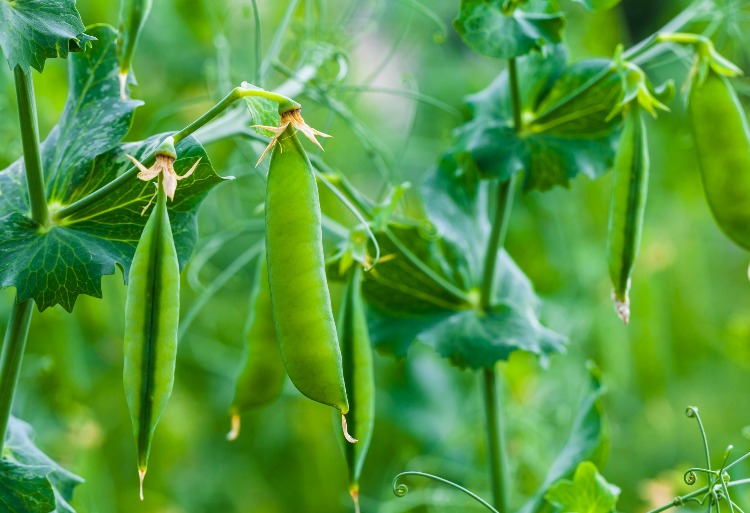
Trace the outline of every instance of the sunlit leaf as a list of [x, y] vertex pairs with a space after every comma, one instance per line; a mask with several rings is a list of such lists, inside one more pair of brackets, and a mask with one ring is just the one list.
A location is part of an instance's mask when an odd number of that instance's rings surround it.
[[618, 487], [607, 482], [599, 473], [596, 466], [588, 460], [579, 464], [572, 481], [565, 479], [559, 481], [549, 489], [546, 495], [547, 500], [558, 508], [561, 513], [608, 513], [613, 512], [621, 491]]
[[560, 480], [569, 478], [580, 463], [586, 461], [592, 462], [598, 466], [602, 466], [606, 461], [608, 456], [610, 439], [609, 428], [605, 415], [602, 399], [605, 389], [602, 384], [599, 369], [590, 365], [591, 391], [586, 397], [580, 406], [569, 436], [562, 449], [551, 466], [543, 483], [532, 498], [521, 508], [520, 513], [537, 513], [543, 505], [546, 492], [556, 483]]

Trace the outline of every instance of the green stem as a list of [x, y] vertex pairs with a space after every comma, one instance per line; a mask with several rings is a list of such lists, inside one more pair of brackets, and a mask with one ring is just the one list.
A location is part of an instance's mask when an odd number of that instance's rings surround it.
[[509, 483], [508, 466], [505, 448], [505, 440], [503, 420], [500, 401], [500, 394], [498, 388], [496, 370], [488, 368], [483, 371], [484, 397], [489, 463], [493, 504], [496, 509], [503, 512], [508, 512], [508, 493]]
[[[493, 367], [484, 369], [483, 374], [484, 391], [483, 395], [488, 445], [488, 455], [491, 485], [495, 509], [505, 512], [509, 511], [509, 478], [505, 440], [503, 413], [498, 386], [497, 370]], [[485, 256], [479, 307], [481, 312], [488, 312], [492, 305], [494, 294], [494, 286], [499, 252], [504, 245], [509, 222], [516, 176], [515, 172], [508, 180], [497, 186], [497, 198], [495, 214]], [[509, 81], [515, 132], [521, 131], [521, 103], [516, 59], [509, 59], [508, 64]]]
[[516, 173], [509, 180], [497, 186], [497, 198], [495, 215], [485, 257], [483, 280], [480, 295], [480, 309], [485, 312], [491, 307], [494, 290], [494, 284], [498, 257], [500, 250], [503, 246], [507, 232], [513, 200], [513, 195]]
[[[194, 122], [173, 135], [175, 145], [215, 118], [238, 100], [247, 97], [259, 97], [268, 99], [279, 104], [279, 111], [283, 112], [301, 107], [298, 103], [282, 95], [260, 89], [235, 87], [227, 96]], [[81, 199], [56, 211], [53, 217], [56, 223], [75, 214], [88, 207], [102, 198], [108, 196], [137, 175], [138, 169], [134, 166], [127, 171], [107, 184]], [[143, 161], [147, 163], [154, 158], [153, 154]]]
[[19, 374], [34, 302], [30, 300], [20, 303], [14, 298], [9, 321], [7, 326], [4, 343], [0, 355], [0, 459], [2, 456], [4, 443], [14, 394]]
[[32, 78], [29, 73], [25, 72], [20, 66], [16, 66], [14, 70], [16, 91], [21, 132], [24, 157], [24, 164], [32, 219], [37, 222], [40, 226], [45, 227], [49, 225], [49, 215], [46, 198], [41, 155], [40, 150], [38, 125]]

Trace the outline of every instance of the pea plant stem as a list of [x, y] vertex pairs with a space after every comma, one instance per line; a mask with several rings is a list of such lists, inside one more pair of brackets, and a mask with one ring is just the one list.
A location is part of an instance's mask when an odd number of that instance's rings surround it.
[[[15, 66], [14, 71], [15, 84], [24, 157], [24, 166], [32, 218], [42, 228], [49, 226], [49, 213], [46, 198], [40, 146], [38, 125], [32, 77], [29, 72], [24, 71], [20, 66]], [[0, 457], [1, 459], [12, 404], [18, 379], [34, 302], [30, 300], [19, 303], [16, 296], [13, 302], [0, 357]]]
[[[505, 441], [504, 420], [498, 381], [497, 367], [483, 369], [483, 394], [486, 425], [489, 468], [494, 507], [503, 512], [509, 511], [509, 477]], [[492, 307], [498, 256], [504, 244], [509, 222], [516, 174], [497, 186], [497, 195], [496, 208], [485, 257], [479, 307], [481, 311], [486, 312]], [[520, 93], [516, 59], [508, 59], [508, 70], [515, 131], [521, 130], [521, 110]]]
[[[279, 103], [279, 112], [300, 108], [299, 104], [284, 96], [272, 92], [259, 89], [240, 87], [236, 87], [218, 103], [198, 119], [173, 135], [175, 145], [218, 116], [238, 100], [247, 97], [260, 97]], [[53, 220], [58, 222], [83, 210], [102, 198], [111, 194], [123, 185], [134, 178], [139, 171], [134, 165], [127, 171], [107, 184], [79, 200], [56, 211], [53, 216]], [[151, 155], [146, 161], [155, 157]]]
[[40, 226], [45, 227], [49, 224], [49, 215], [46, 198], [39, 139], [39, 134], [33, 86], [32, 78], [29, 72], [24, 71], [20, 66], [16, 66], [14, 70], [16, 92], [24, 156], [24, 164], [32, 219], [37, 222]]
[[2, 454], [12, 403], [20, 369], [33, 307], [33, 301], [29, 300], [19, 303], [14, 299], [0, 357], [0, 458]]

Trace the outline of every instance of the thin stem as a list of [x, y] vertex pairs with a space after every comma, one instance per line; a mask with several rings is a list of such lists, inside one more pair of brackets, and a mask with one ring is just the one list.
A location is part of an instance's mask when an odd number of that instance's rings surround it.
[[283, 17], [277, 28], [260, 69], [260, 80], [265, 80], [274, 60], [276, 59], [280, 52], [285, 34], [297, 8], [300, 0], [291, 0], [286, 9]]
[[44, 182], [44, 177], [41, 158], [37, 117], [32, 79], [29, 73], [25, 72], [20, 66], [16, 66], [14, 70], [16, 91], [24, 157], [24, 164], [32, 219], [37, 222], [40, 226], [45, 227], [49, 225], [49, 213], [47, 205]]
[[502, 511], [508, 511], [508, 490], [509, 486], [508, 466], [505, 448], [505, 438], [503, 420], [500, 403], [500, 397], [495, 369], [484, 369], [483, 374], [486, 426], [492, 495], [495, 508]]
[[33, 307], [33, 299], [18, 303], [15, 297], [13, 303], [0, 358], [0, 459], [2, 456], [4, 443], [12, 404], [20, 369]]
[[504, 244], [507, 232], [513, 199], [513, 193], [515, 182], [515, 174], [507, 181], [498, 185], [497, 192], [497, 201], [495, 215], [485, 257], [484, 269], [482, 286], [480, 294], [480, 309], [485, 312], [491, 307], [494, 290], [494, 286], [498, 255]]
[[514, 130], [518, 133], [521, 129], [522, 124], [520, 91], [517, 68], [517, 62], [515, 58], [508, 59], [508, 67], [510, 87], [514, 125]]
[[255, 85], [261, 86], [261, 74], [260, 70], [261, 64], [261, 28], [260, 17], [257, 2], [256, 0], [251, 0], [254, 19], [254, 27], [255, 31], [254, 38], [254, 69], [253, 78]]
[[[507, 459], [505, 444], [504, 424], [496, 368], [488, 368], [483, 370], [484, 398], [490, 476], [495, 508], [508, 512], [509, 480]], [[485, 256], [479, 307], [482, 312], [487, 312], [492, 305], [498, 256], [506, 238], [512, 203], [516, 172], [508, 180], [497, 186], [497, 198], [495, 214]], [[508, 69], [515, 132], [521, 131], [521, 103], [516, 59], [508, 59]]]
[[[260, 89], [236, 87], [228, 95], [202, 116], [189, 125], [173, 135], [175, 145], [219, 115], [239, 99], [252, 96], [265, 98], [278, 103], [280, 111], [290, 110], [294, 108], [300, 108], [299, 104], [284, 96]], [[134, 166], [124, 173], [107, 184], [81, 199], [55, 212], [54, 221], [58, 222], [79, 212], [99, 200], [111, 194], [120, 187], [134, 178], [139, 170]], [[154, 155], [143, 161], [148, 162]]]

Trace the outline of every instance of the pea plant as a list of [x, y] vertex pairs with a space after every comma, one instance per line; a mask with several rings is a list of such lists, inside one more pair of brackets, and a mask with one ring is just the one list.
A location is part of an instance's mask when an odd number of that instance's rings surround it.
[[[360, 482], [376, 424], [374, 350], [404, 358], [413, 342], [421, 341], [457, 367], [474, 371], [482, 382], [489, 483], [488, 499], [444, 478], [420, 471], [403, 471], [392, 480], [395, 496], [407, 495], [406, 478], [424, 477], [459, 490], [491, 512], [509, 512], [511, 494], [502, 387], [504, 362], [516, 351], [533, 354], [543, 363], [566, 348], [567, 338], [541, 323], [539, 299], [531, 282], [504, 247], [515, 194], [568, 186], [579, 174], [594, 179], [613, 171], [606, 252], [615, 312], [626, 325], [630, 319], [630, 290], [644, 225], [650, 167], [648, 130], [682, 100], [687, 108], [706, 198], [718, 226], [735, 244], [750, 251], [750, 131], [732, 81], [744, 71], [716, 49], [713, 40], [726, 24], [743, 17], [741, 1], [697, 0], [655, 34], [628, 48], [620, 44], [611, 57], [570, 62], [564, 38], [566, 13], [556, 0], [460, 0], [453, 27], [471, 51], [494, 60], [499, 72], [493, 82], [467, 99], [471, 119], [460, 125], [422, 184], [408, 191], [421, 199], [422, 218], [407, 214], [402, 201], [411, 184], [392, 180], [376, 198], [358, 189], [318, 153], [307, 152], [298, 134], [322, 150], [327, 134], [306, 124], [299, 99], [308, 97], [354, 125], [344, 106], [326, 96], [325, 85], [305, 78], [305, 70], [288, 70], [296, 85], [265, 89], [245, 81], [187, 127], [124, 143], [140, 101], [133, 98], [133, 57], [151, 8], [149, 0], [122, 0], [119, 26], [84, 25], [72, 0], [0, 0], [0, 47], [14, 75], [23, 156], [0, 173], [0, 285], [15, 288], [0, 363], [0, 512], [71, 512], [74, 489], [84, 480], [56, 463], [33, 444], [30, 425], [10, 414], [34, 305], [40, 313], [57, 304], [71, 313], [80, 294], [102, 298], [101, 277], [121, 270], [126, 282], [123, 382], [132, 423], [141, 500], [157, 424], [171, 396], [176, 368], [180, 317], [180, 275], [197, 244], [197, 209], [216, 185], [237, 186], [217, 173], [204, 147], [231, 137], [258, 155], [257, 166], [266, 172], [264, 240], [253, 251], [258, 258], [247, 320], [245, 352], [237, 371], [228, 440], [241, 436], [241, 416], [278, 400], [287, 377], [306, 398], [331, 407], [339, 424], [353, 509], [360, 511]], [[570, 429], [570, 436], [521, 512], [607, 513], [614, 511], [621, 491], [602, 476], [609, 444], [601, 372], [591, 364], [589, 390]], [[712, 467], [707, 438], [697, 407], [685, 411], [699, 426], [706, 463], [684, 472], [688, 486], [704, 476], [706, 485], [649, 513], [696, 503], [709, 510], [743, 511], [729, 492], [749, 480], [731, 478], [729, 471], [749, 454], [730, 462], [730, 446], [718, 468]], [[41, 143], [32, 77], [52, 58], [68, 58], [69, 92], [61, 118]], [[330, 192], [354, 215], [348, 226], [321, 212], [319, 186]], [[665, 55], [689, 66], [688, 74], [665, 79], [651, 70]], [[574, 0], [592, 11], [611, 9], [618, 0]], [[334, 314], [329, 286], [344, 284], [339, 311]], [[336, 52], [326, 52], [312, 67], [341, 58]], [[290, 17], [300, 2], [289, 2]]]

